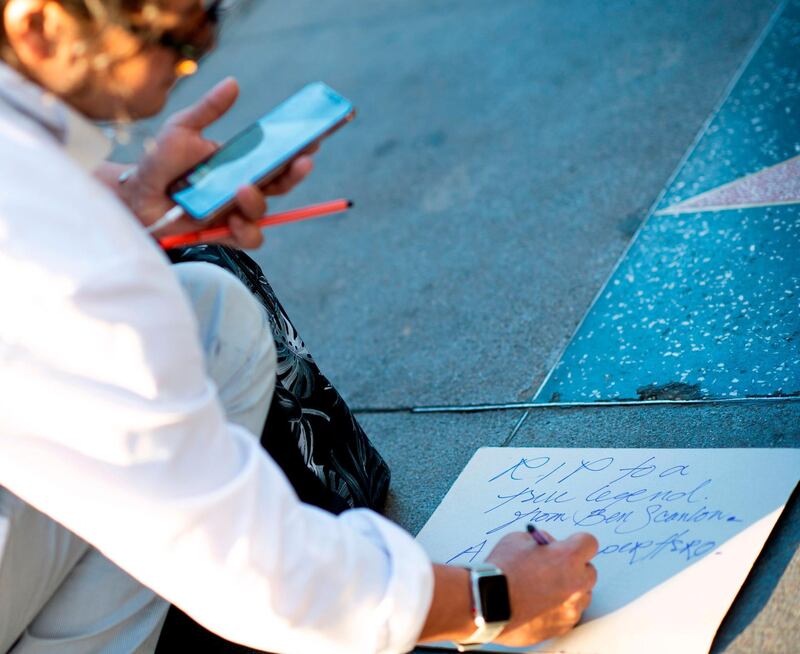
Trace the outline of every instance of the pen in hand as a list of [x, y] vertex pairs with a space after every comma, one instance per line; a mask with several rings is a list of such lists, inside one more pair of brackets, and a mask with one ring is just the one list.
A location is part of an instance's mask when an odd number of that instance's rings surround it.
[[549, 542], [545, 536], [540, 532], [536, 528], [533, 524], [529, 523], [525, 526], [528, 532], [539, 545], [547, 545]]
[[[345, 211], [353, 207], [353, 202], [346, 199], [339, 199], [288, 211], [278, 214], [268, 215], [256, 222], [263, 228], [324, 216]], [[222, 226], [199, 231], [167, 236], [159, 239], [159, 243], [164, 250], [168, 249], [206, 242], [213, 242], [231, 235], [230, 227]]]

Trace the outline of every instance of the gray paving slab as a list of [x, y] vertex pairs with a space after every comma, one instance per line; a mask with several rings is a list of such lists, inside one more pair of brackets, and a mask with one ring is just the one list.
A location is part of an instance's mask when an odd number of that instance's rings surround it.
[[[551, 408], [532, 410], [509, 446], [572, 447], [800, 447], [800, 401], [768, 401], [699, 405], [604, 406], [596, 408]], [[800, 587], [800, 494], [796, 490], [718, 633], [711, 652], [731, 654], [749, 654], [756, 652], [775, 654], [796, 654], [800, 637], [800, 616], [797, 598]], [[757, 489], [758, 479], [741, 480]]]
[[390, 0], [379, 4], [346, 0], [297, 0], [293, 3], [251, 2], [229, 22], [219, 50], [178, 91], [169, 109], [183, 105], [225, 74], [236, 74], [244, 88], [242, 102], [213, 133], [218, 139], [230, 134], [309, 80], [323, 79], [351, 97], [361, 109], [360, 120], [332, 140], [318, 157], [316, 175], [290, 198], [291, 205], [349, 195], [358, 203], [351, 215], [273, 231], [258, 258], [321, 366], [352, 404], [377, 406], [514, 400], [530, 397], [552, 365], [638, 225], [698, 131], [777, 4], [772, 0], [640, 1], [620, 3], [577, 0], [556, 3], [526, 0]]
[[434, 510], [476, 450], [484, 446], [501, 446], [523, 412], [509, 411], [467, 415], [461, 414], [441, 414], [421, 416], [404, 413], [378, 414], [359, 414], [358, 419], [373, 442], [390, 465], [392, 472], [392, 480], [386, 514], [413, 533], [417, 533]]

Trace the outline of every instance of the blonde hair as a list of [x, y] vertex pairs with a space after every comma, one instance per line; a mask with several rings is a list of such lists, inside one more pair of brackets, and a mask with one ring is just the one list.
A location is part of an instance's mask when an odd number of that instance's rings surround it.
[[[130, 26], [130, 19], [136, 15], [143, 15], [145, 8], [154, 7], [157, 11], [160, 0], [51, 0], [63, 6], [66, 11], [82, 20], [89, 26], [93, 26], [102, 30], [103, 26], [118, 25]], [[0, 58], [13, 66], [17, 66], [17, 59], [15, 53], [8, 43], [5, 32], [3, 14], [9, 0], [0, 0]], [[91, 44], [87, 42], [85, 48], [88, 53], [91, 48]]]

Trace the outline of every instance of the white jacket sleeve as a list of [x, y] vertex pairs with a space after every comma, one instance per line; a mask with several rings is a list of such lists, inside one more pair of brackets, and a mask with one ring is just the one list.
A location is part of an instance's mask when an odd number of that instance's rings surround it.
[[101, 550], [118, 565], [211, 630], [227, 638], [258, 649], [296, 654], [398, 652], [410, 650], [423, 626], [432, 595], [432, 564], [408, 534], [368, 510], [349, 511], [338, 517], [300, 503], [281, 471], [250, 434], [226, 421], [213, 386], [206, 377], [193, 316], [175, 278], [163, 260], [151, 253], [73, 275], [67, 267], [22, 266], [13, 253], [0, 257], [0, 275], [15, 274], [20, 283], [2, 285], [0, 303], [0, 483]]

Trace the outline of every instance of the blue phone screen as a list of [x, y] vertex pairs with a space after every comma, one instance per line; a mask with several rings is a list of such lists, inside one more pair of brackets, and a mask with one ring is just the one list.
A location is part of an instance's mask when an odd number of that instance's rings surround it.
[[231, 200], [238, 188], [247, 183], [255, 183], [268, 172], [288, 161], [307, 145], [352, 112], [352, 104], [323, 83], [317, 82], [308, 85], [281, 104], [246, 130], [236, 136], [207, 161], [200, 165], [185, 178], [190, 185], [172, 194], [172, 198], [188, 212], [199, 220], [205, 218]]

